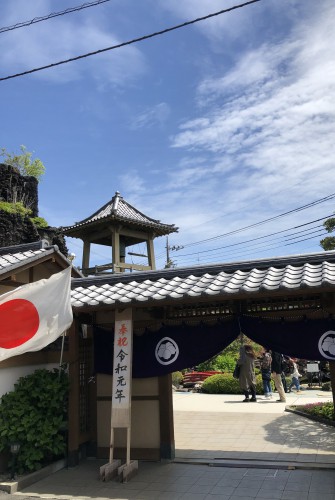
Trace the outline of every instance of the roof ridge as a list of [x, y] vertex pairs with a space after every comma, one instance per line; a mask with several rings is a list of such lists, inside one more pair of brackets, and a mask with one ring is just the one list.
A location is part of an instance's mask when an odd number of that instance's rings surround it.
[[35, 250], [44, 249], [55, 245], [50, 245], [48, 241], [44, 239], [34, 242], [26, 243], [4, 247], [0, 247], [0, 255], [5, 255], [13, 253], [25, 252], [30, 250], [34, 251]]
[[69, 233], [76, 229], [92, 223], [99, 222], [109, 218], [119, 219], [125, 221], [129, 221], [129, 223], [151, 226], [155, 225], [157, 230], [161, 229], [168, 230], [168, 232], [174, 232], [178, 231], [174, 224], [168, 224], [160, 222], [160, 220], [151, 218], [126, 201], [121, 195], [119, 191], [116, 191], [112, 199], [106, 203], [92, 214], [84, 219], [76, 222], [72, 225], [63, 227], [64, 234]]
[[171, 279], [175, 277], [186, 277], [191, 275], [216, 274], [223, 272], [235, 272], [238, 270], [251, 270], [255, 268], [261, 269], [262, 268], [267, 269], [273, 267], [285, 267], [289, 265], [303, 265], [307, 263], [319, 263], [327, 261], [331, 261], [335, 262], [335, 251], [322, 252], [287, 256], [247, 261], [202, 265], [198, 265], [186, 267], [144, 271], [128, 273], [116, 273], [108, 275], [86, 277], [82, 278], [77, 278], [73, 280], [72, 289], [81, 284], [84, 286], [89, 286], [89, 284], [95, 284], [115, 282], [120, 282], [125, 283], [133, 281], [144, 281], [148, 279], [152, 279], [156, 280], [162, 278]]

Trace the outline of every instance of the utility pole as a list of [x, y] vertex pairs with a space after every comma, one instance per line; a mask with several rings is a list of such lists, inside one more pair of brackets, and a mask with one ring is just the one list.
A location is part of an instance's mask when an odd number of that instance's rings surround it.
[[177, 246], [175, 245], [171, 246], [169, 245], [168, 236], [166, 238], [166, 263], [165, 268], [168, 268], [175, 267], [175, 266], [174, 262], [170, 259], [170, 251], [177, 251], [182, 249], [183, 248], [185, 247], [181, 246]]

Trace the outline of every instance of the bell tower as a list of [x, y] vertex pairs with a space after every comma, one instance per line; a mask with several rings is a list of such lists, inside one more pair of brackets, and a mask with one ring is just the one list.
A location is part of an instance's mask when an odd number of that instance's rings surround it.
[[[93, 214], [85, 219], [70, 226], [63, 228], [63, 234], [70, 237], [79, 238], [83, 241], [82, 273], [86, 276], [93, 275], [103, 275], [134, 270], [138, 271], [155, 269], [155, 258], [153, 241], [155, 237], [167, 235], [179, 230], [173, 225], [164, 224], [145, 215], [125, 201], [117, 190], [112, 200], [107, 203]], [[111, 262], [92, 266], [90, 257], [92, 244], [107, 246], [111, 248]], [[146, 258], [147, 262], [143, 265], [127, 262], [127, 248], [140, 243], [145, 243], [147, 255], [129, 252], [128, 255], [135, 255]]]

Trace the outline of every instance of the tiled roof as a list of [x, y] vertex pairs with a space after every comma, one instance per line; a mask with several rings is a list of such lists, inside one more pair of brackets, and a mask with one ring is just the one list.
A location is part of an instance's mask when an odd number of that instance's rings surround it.
[[[6, 279], [10, 274], [14, 274], [22, 270], [52, 259], [60, 263], [64, 264], [64, 268], [70, 265], [69, 261], [59, 250], [57, 245], [50, 245], [48, 241], [44, 240], [40, 240], [36, 242], [8, 247], [4, 247], [0, 248], [0, 280]], [[78, 276], [82, 276], [82, 273], [73, 266], [73, 275]]]
[[51, 254], [55, 252], [55, 247], [48, 244], [45, 240], [42, 240], [37, 242], [9, 247], [0, 248], [0, 275], [10, 270], [14, 272], [16, 269], [24, 264], [28, 264], [40, 259], [43, 254], [43, 256]]
[[70, 226], [64, 227], [63, 230], [64, 234], [72, 235], [76, 230], [85, 226], [110, 219], [118, 220], [153, 229], [161, 234], [168, 234], [179, 230], [174, 225], [164, 224], [143, 214], [125, 201], [118, 191], [113, 198], [101, 208], [92, 215], [85, 219]]
[[323, 252], [321, 253], [245, 262], [212, 265], [125, 274], [115, 274], [110, 276], [85, 278], [72, 280], [71, 300], [73, 308], [94, 307], [105, 305], [159, 303], [166, 301], [197, 298], [230, 298], [237, 294], [257, 294], [261, 292], [276, 292], [284, 290], [291, 291], [329, 287], [335, 289], [335, 252]]

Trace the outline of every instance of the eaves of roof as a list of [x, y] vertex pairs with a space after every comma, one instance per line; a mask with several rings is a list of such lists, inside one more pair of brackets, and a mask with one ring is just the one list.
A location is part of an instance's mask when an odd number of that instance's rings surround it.
[[103, 218], [91, 220], [84, 222], [80, 222], [75, 225], [62, 228], [63, 233], [68, 236], [74, 236], [82, 232], [82, 229], [91, 228], [102, 224], [108, 222], [119, 222], [126, 223], [135, 227], [139, 227], [144, 228], [147, 230], [149, 229], [154, 232], [158, 235], [166, 235], [174, 232], [178, 232], [178, 228], [173, 225], [168, 225], [157, 222], [143, 222], [112, 214]]
[[[54, 258], [65, 268], [72, 264], [59, 250], [57, 245], [51, 245], [45, 240], [40, 240], [40, 241], [32, 243], [0, 248], [0, 280], [4, 280], [9, 276], [50, 259], [50, 258]], [[74, 268], [74, 274], [77, 276], [81, 276], [80, 272]]]
[[313, 290], [327, 287], [335, 290], [335, 252], [324, 252], [313, 254], [221, 264], [135, 273], [77, 279], [72, 280], [71, 304], [75, 308], [94, 308], [102, 306], [161, 304], [173, 301], [206, 298], [232, 298], [239, 294], [254, 294], [280, 292], [284, 291], [291, 292], [308, 289]]
[[177, 232], [179, 229], [172, 225], [162, 223], [158, 220], [150, 218], [132, 206], [122, 198], [119, 192], [116, 192], [112, 200], [107, 203], [90, 216], [71, 226], [64, 227], [62, 230], [67, 235], [75, 235], [84, 229], [104, 223], [109, 222], [123, 222], [134, 226], [143, 227], [150, 230], [154, 230], [159, 235], [169, 234], [173, 232]]

